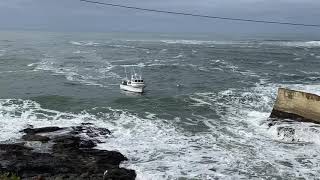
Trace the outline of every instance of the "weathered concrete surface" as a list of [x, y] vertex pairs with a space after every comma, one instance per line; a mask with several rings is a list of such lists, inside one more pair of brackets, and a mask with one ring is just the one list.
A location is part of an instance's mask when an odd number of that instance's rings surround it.
[[299, 91], [286, 89], [282, 88], [279, 88], [277, 98], [272, 111], [270, 118], [292, 119], [293, 120], [312, 122], [316, 123], [320, 123], [320, 96], [313, 94]]

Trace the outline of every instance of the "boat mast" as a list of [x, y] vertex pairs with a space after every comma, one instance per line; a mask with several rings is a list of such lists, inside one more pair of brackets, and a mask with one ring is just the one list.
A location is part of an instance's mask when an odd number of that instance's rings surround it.
[[133, 67], [134, 78], [137, 79], [137, 75], [135, 71], [134, 66]]
[[125, 74], [126, 80], [128, 80], [126, 68], [126, 66], [124, 66], [125, 70]]
[[140, 80], [142, 80], [142, 67], [140, 67]]

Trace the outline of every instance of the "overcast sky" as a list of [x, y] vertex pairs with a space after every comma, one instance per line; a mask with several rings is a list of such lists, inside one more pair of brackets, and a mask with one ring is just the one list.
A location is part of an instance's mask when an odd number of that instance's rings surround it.
[[[111, 32], [115, 31], [126, 32], [180, 32], [211, 33], [316, 33], [320, 34], [320, 28], [296, 27], [292, 27], [280, 25], [269, 25], [249, 23], [206, 19], [148, 12], [144, 12], [85, 3], [78, 0], [0, 0], [0, 30], [35, 30], [58, 31], [74, 31]], [[263, 20], [286, 21], [298, 23], [305, 23], [320, 24], [320, 0], [95, 0], [97, 1], [121, 4], [146, 8], [150, 8], [163, 10], [178, 11], [216, 16], [222, 16], [238, 18], [245, 18]]]

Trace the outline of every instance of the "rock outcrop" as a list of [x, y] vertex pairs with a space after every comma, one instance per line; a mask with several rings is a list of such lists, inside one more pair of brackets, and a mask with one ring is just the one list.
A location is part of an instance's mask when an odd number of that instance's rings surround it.
[[91, 123], [87, 123], [78, 126], [67, 128], [52, 127], [38, 128], [27, 128], [22, 131], [26, 134], [22, 138], [20, 142], [11, 144], [0, 144], [0, 171], [13, 173], [19, 176], [23, 179], [44, 179], [48, 180], [59, 179], [75, 179], [79, 180], [90, 179], [104, 179], [113, 180], [117, 179], [124, 180], [131, 180], [135, 179], [136, 175], [135, 171], [118, 167], [121, 162], [127, 160], [120, 152], [94, 149], [99, 140], [94, 138], [100, 136], [108, 136], [111, 132], [107, 129], [94, 127]]
[[277, 98], [272, 111], [270, 118], [279, 119], [277, 118], [284, 119], [289, 119], [293, 120], [309, 122], [320, 123], [320, 96], [313, 94], [299, 91], [286, 89], [282, 88], [279, 88]]

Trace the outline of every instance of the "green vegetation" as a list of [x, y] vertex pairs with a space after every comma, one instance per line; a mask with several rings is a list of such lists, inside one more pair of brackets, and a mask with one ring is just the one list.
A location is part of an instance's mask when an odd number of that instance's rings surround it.
[[16, 175], [12, 173], [6, 172], [0, 172], [0, 180], [21, 180], [21, 178]]

